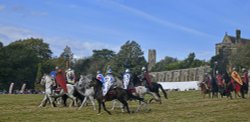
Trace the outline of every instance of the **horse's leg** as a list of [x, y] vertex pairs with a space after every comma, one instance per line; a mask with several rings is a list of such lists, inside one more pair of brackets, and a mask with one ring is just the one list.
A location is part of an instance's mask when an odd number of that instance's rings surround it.
[[44, 95], [44, 97], [39, 106], [37, 107], [45, 107], [48, 97], [47, 99], [47, 95]]
[[93, 96], [89, 96], [89, 100], [90, 100], [93, 106], [94, 112], [96, 109], [94, 98]]
[[114, 110], [116, 105], [116, 100], [112, 100], [112, 106], [111, 110]]
[[111, 115], [110, 111], [107, 110], [105, 104], [105, 102], [102, 102], [103, 109], [110, 115]]
[[81, 104], [81, 105], [78, 110], [80, 110], [83, 106], [87, 100], [87, 99], [86, 95], [82, 103]]
[[72, 102], [70, 106], [70, 107], [75, 106], [76, 106], [77, 102], [76, 101], [76, 97], [75, 97], [71, 94], [66, 94], [71, 98]]
[[101, 105], [102, 101], [101, 103], [102, 99], [101, 99], [99, 100], [98, 101], [98, 114], [96, 115], [100, 115], [101, 109]]
[[51, 106], [51, 107], [55, 107], [55, 104], [53, 98], [49, 95], [48, 94], [48, 98], [50, 102]]
[[130, 113], [129, 107], [127, 101], [124, 99], [119, 99], [119, 101], [124, 105], [122, 106], [126, 107], [128, 113]]

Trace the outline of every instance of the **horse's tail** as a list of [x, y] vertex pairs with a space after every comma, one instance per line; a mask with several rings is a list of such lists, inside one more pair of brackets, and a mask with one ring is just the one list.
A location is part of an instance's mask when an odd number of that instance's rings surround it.
[[167, 93], [166, 92], [163, 88], [161, 84], [159, 84], [159, 88], [160, 88], [164, 95], [165, 99], [168, 99]]

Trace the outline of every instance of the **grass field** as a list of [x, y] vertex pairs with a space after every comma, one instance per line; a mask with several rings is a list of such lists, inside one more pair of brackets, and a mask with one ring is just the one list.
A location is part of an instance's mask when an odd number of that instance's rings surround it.
[[[72, 122], [77, 121], [90, 122], [94, 121], [99, 122], [107, 121], [122, 122], [135, 122], [139, 121], [146, 122], [156, 122], [179, 121], [217, 121], [221, 122], [230, 121], [250, 121], [250, 98], [245, 99], [237, 98], [232, 100], [225, 98], [219, 98], [211, 99], [207, 98], [203, 99], [199, 91], [188, 91], [184, 92], [168, 92], [169, 99], [164, 99], [162, 104], [154, 103], [148, 105], [152, 110], [149, 112], [143, 110], [137, 113], [130, 113], [132, 114], [123, 113], [117, 108], [116, 110], [112, 111], [112, 115], [109, 115], [105, 112], [103, 110], [101, 115], [96, 115], [97, 111], [93, 111], [92, 106], [85, 106], [82, 110], [78, 110], [74, 107], [72, 108], [60, 107], [52, 108], [49, 106], [42, 108], [37, 108], [43, 96], [41, 95], [0, 95], [0, 121], [30, 121], [34, 122], [41, 121], [68, 121]], [[129, 103], [131, 109], [136, 109], [138, 103], [133, 101]], [[107, 107], [111, 109], [111, 102], [107, 102]]]

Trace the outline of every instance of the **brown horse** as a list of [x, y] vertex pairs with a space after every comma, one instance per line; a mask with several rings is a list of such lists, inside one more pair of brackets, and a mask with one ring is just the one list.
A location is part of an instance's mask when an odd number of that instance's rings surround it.
[[203, 94], [203, 98], [205, 98], [206, 94], [208, 94], [210, 99], [211, 97], [211, 89], [208, 88], [207, 84], [206, 84], [203, 82], [202, 81], [199, 85], [199, 86], [201, 89], [201, 93]]

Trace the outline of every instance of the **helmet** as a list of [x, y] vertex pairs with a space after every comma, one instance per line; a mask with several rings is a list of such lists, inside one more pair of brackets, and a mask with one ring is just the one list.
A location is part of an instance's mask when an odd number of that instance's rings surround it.
[[57, 70], [60, 68], [57, 66], [54, 68]]
[[107, 74], [111, 74], [112, 72], [111, 68], [110, 70], [109, 68], [107, 71]]
[[246, 69], [244, 68], [242, 68], [242, 71], [246, 71]]
[[141, 70], [144, 71], [147, 69], [144, 67], [143, 66]]
[[67, 69], [70, 71], [71, 69], [72, 68]]
[[100, 74], [102, 72], [99, 70], [98, 69], [97, 74]]
[[127, 73], [131, 71], [128, 69], [125, 70], [126, 74]]

